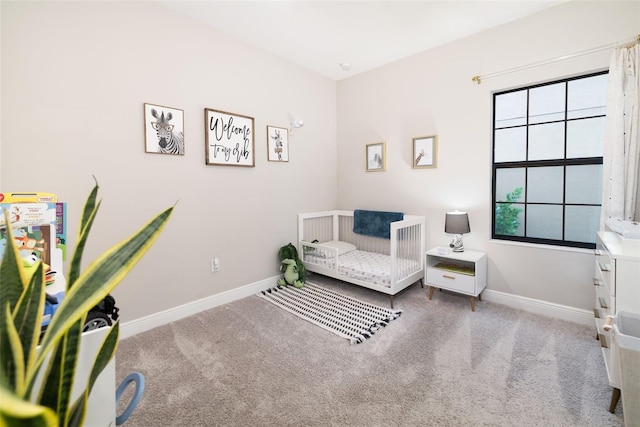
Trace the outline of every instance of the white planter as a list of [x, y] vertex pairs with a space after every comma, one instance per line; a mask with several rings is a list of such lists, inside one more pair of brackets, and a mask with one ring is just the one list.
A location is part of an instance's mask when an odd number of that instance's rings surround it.
[[[84, 425], [92, 427], [116, 427], [116, 395], [115, 372], [115, 356], [97, 378], [87, 403], [87, 410]], [[86, 388], [93, 363], [98, 353], [100, 346], [110, 329], [108, 326], [83, 333], [80, 345], [80, 352], [77, 364], [74, 385], [71, 395], [71, 403], [76, 400]], [[42, 381], [42, 369], [36, 380], [34, 390], [38, 390]], [[47, 360], [43, 366], [46, 366]]]

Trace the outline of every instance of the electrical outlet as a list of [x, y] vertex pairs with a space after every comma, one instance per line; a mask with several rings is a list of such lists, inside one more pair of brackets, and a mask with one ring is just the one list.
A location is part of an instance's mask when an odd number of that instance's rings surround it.
[[220, 265], [219, 258], [217, 257], [211, 259], [211, 273], [219, 271], [220, 267]]

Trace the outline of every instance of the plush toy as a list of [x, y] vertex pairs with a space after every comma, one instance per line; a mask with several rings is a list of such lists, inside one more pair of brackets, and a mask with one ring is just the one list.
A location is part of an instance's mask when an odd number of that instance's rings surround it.
[[294, 245], [290, 244], [281, 247], [278, 254], [279, 258], [282, 263], [281, 269], [284, 277], [278, 280], [278, 284], [282, 286], [287, 285], [292, 285], [297, 288], [303, 287], [306, 280], [306, 270], [302, 262], [298, 257], [298, 252]]
[[278, 279], [278, 285], [283, 286], [288, 285], [292, 285], [297, 288], [302, 288], [305, 284], [299, 280], [299, 274], [297, 266], [295, 261], [291, 259], [286, 259], [282, 261], [282, 265], [281, 270], [283, 270], [283, 278]]
[[[21, 253], [22, 260], [23, 266], [27, 276], [27, 280], [31, 280], [31, 278], [35, 272], [41, 260], [35, 252], [25, 256]], [[51, 285], [55, 280], [55, 276], [56, 272], [51, 270], [50, 266], [46, 263], [42, 263], [45, 275], [45, 285]]]

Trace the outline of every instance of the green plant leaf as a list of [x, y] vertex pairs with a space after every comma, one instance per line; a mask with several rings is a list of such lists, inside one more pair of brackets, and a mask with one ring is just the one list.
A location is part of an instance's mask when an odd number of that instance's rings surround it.
[[96, 203], [99, 187], [97, 180], [94, 175], [95, 185], [88, 197], [82, 212], [80, 222], [80, 229], [79, 234], [85, 233], [85, 229], [88, 225], [89, 217], [92, 216], [97, 209]]
[[52, 356], [47, 365], [47, 368], [42, 377], [42, 384], [39, 389], [41, 395], [37, 397], [37, 401], [42, 405], [50, 408], [58, 413], [59, 401], [58, 391], [60, 390], [62, 380], [61, 369], [62, 362], [64, 355], [64, 338], [62, 338], [52, 352]]
[[115, 322], [110, 329], [101, 346], [93, 366], [87, 385], [87, 392], [90, 393], [98, 377], [111, 360], [114, 357], [118, 347], [119, 331], [119, 322]]
[[[9, 310], [13, 310], [24, 289], [26, 281], [26, 275], [16, 246], [11, 227], [6, 227], [6, 239], [7, 243], [5, 249], [2, 261], [0, 264], [0, 295], [0, 317], [4, 317], [4, 311], [7, 306], [7, 301], [9, 304]], [[9, 224], [10, 219], [9, 217], [8, 210], [4, 209], [5, 224]]]
[[[15, 329], [19, 343], [19, 348], [9, 335], [2, 334], [2, 354], [0, 370], [2, 376], [11, 387], [19, 395], [25, 391], [25, 375], [35, 358], [37, 342], [40, 330], [40, 325], [44, 304], [44, 273], [42, 263], [38, 265], [27, 286], [27, 278], [13, 235], [13, 230], [9, 226], [6, 230], [6, 240], [5, 251], [0, 268], [0, 316], [4, 325], [2, 332], [12, 333]], [[8, 211], [5, 210], [5, 223], [9, 223]], [[8, 321], [7, 314], [11, 319], [8, 324], [3, 321]], [[9, 349], [11, 349], [11, 357], [9, 357]], [[21, 360], [14, 359], [19, 356]]]
[[81, 426], [84, 421], [86, 408], [89, 396], [97, 379], [102, 372], [115, 355], [117, 350], [119, 335], [119, 322], [115, 322], [109, 331], [102, 343], [98, 352], [88, 379], [85, 391], [74, 403], [70, 412], [69, 427]]
[[518, 187], [506, 195], [506, 202], [500, 201], [496, 203], [495, 212], [495, 233], [499, 235], [515, 235], [520, 225], [519, 215], [523, 209], [512, 206], [512, 203], [516, 202], [521, 196], [523, 188], [522, 187]]
[[28, 372], [27, 380], [30, 385], [35, 378], [35, 372], [42, 363], [47, 354], [69, 326], [82, 317], [112, 291], [148, 250], [159, 236], [171, 215], [173, 206], [160, 213], [141, 229], [129, 238], [111, 248], [91, 264], [78, 278], [73, 288], [69, 290], [48, 327], [41, 344], [41, 350], [36, 361], [36, 370]]
[[91, 229], [100, 206], [100, 202], [96, 202], [99, 187], [96, 180], [96, 184], [88, 197], [83, 210], [79, 230], [78, 239], [70, 265], [67, 284], [67, 290], [69, 290], [75, 283], [81, 272], [81, 263], [84, 249]]
[[4, 316], [0, 320], [0, 359], [1, 361], [0, 386], [19, 392], [23, 390], [25, 385], [25, 374], [24, 357], [19, 335], [8, 307], [4, 312]]
[[66, 427], [80, 427], [83, 425], [86, 413], [86, 408], [88, 399], [84, 393], [76, 402], [71, 410], [69, 421]]
[[41, 395], [38, 400], [40, 404], [52, 408], [57, 412], [62, 425], [66, 425], [66, 421], [68, 417], [69, 403], [71, 399], [71, 392], [74, 386], [74, 381], [80, 347], [80, 341], [84, 322], [83, 318], [72, 325], [60, 341], [53, 351], [53, 355], [49, 363], [43, 384], [40, 389]]
[[[31, 278], [29, 284], [25, 289], [15, 308], [13, 316], [15, 326], [20, 338], [23, 353], [25, 372], [28, 372], [35, 360], [36, 350], [41, 329], [41, 324], [45, 301], [45, 284], [43, 264], [40, 262]], [[17, 391], [19, 395], [25, 391], [20, 387]]]
[[59, 397], [58, 414], [61, 420], [67, 425], [70, 412], [71, 392], [74, 386], [74, 381], [80, 349], [80, 342], [85, 318], [83, 317], [70, 327], [68, 331], [64, 336], [64, 357], [63, 364], [61, 368], [62, 380], [59, 391]]
[[0, 388], [0, 426], [7, 426], [36, 427], [57, 427], [58, 423], [57, 417], [54, 411], [46, 407], [33, 404], [18, 397], [3, 385]]

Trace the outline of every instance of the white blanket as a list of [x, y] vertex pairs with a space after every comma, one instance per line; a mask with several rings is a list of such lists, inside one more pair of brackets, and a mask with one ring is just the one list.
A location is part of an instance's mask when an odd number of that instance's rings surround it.
[[[356, 279], [385, 286], [390, 287], [391, 283], [391, 257], [387, 255], [365, 251], [355, 250], [339, 256], [339, 265], [338, 272], [350, 278]], [[304, 261], [324, 267], [334, 269], [335, 267], [335, 259], [331, 258], [315, 256], [308, 253], [304, 255]], [[412, 263], [410, 260], [400, 259], [399, 263]]]

